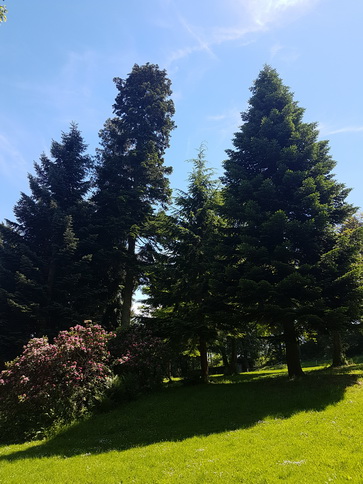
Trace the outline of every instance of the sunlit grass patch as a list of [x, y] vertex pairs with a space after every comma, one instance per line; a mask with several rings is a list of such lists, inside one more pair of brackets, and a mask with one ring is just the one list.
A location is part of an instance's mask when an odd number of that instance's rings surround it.
[[284, 370], [252, 372], [234, 377], [217, 376], [212, 378], [212, 384], [187, 387], [176, 386], [123, 405], [111, 412], [95, 416], [68, 429], [47, 441], [0, 447], [0, 483], [12, 484], [25, 482], [37, 484], [48, 483], [173, 483], [210, 483], [219, 482], [272, 483], [284, 481], [296, 483], [363, 482], [361, 409], [363, 404], [362, 364], [343, 369], [310, 369], [305, 378], [297, 381], [289, 381]]

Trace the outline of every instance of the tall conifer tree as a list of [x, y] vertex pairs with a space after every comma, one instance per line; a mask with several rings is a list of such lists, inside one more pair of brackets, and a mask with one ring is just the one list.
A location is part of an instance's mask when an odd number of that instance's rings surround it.
[[115, 326], [120, 324], [126, 328], [130, 323], [132, 296], [140, 276], [140, 267], [137, 254], [145, 232], [145, 225], [154, 213], [155, 206], [166, 203], [170, 195], [168, 176], [172, 169], [164, 165], [164, 153], [169, 144], [170, 133], [174, 126], [172, 119], [174, 112], [174, 105], [171, 99], [171, 83], [164, 70], [160, 70], [158, 66], [149, 63], [143, 66], [135, 65], [126, 79], [114, 78], [118, 93], [113, 107], [115, 116], [107, 121], [100, 134], [101, 142], [96, 180], [96, 191], [94, 199], [97, 209], [97, 228], [100, 250], [98, 260], [98, 273], [105, 291], [106, 310], [104, 316], [105, 323]]
[[208, 382], [207, 345], [216, 338], [218, 328], [221, 323], [221, 308], [214, 291], [215, 287], [217, 256], [217, 247], [223, 221], [218, 213], [221, 201], [220, 192], [210, 170], [206, 164], [202, 148], [197, 159], [193, 160], [194, 166], [189, 178], [188, 192], [180, 191], [175, 200], [174, 214], [164, 219], [163, 242], [163, 248], [151, 273], [148, 302], [155, 308], [164, 308], [161, 312], [157, 310], [155, 314], [164, 314], [159, 320], [166, 329], [165, 335], [189, 345], [191, 341], [196, 342], [200, 354], [202, 382]]
[[16, 221], [8, 221], [0, 226], [2, 243], [0, 257], [0, 275], [1, 319], [8, 332], [7, 337], [13, 334], [18, 342], [26, 342], [31, 335], [52, 335], [85, 317], [90, 317], [87, 304], [92, 299], [86, 297], [80, 283], [89, 265], [87, 246], [87, 227], [90, 209], [85, 197], [90, 187], [88, 176], [91, 160], [85, 153], [86, 146], [76, 125], [72, 124], [68, 133], [62, 133], [61, 142], [52, 141], [50, 157], [42, 153], [39, 163], [35, 163], [35, 175], [29, 175], [30, 195], [22, 194], [14, 209]]
[[242, 114], [243, 124], [233, 139], [234, 149], [227, 151], [228, 158], [225, 162], [225, 211], [231, 222], [234, 248], [232, 260], [238, 274], [235, 296], [243, 313], [252, 319], [258, 319], [270, 324], [274, 331], [282, 330], [285, 343], [289, 377], [302, 376], [298, 347], [298, 330], [309, 318], [313, 312], [312, 305], [321, 292], [316, 276], [316, 268], [322, 255], [332, 249], [334, 241], [333, 227], [355, 211], [345, 200], [349, 191], [343, 185], [336, 182], [332, 173], [335, 163], [330, 156], [327, 141], [318, 141], [318, 132], [315, 123], [304, 123], [302, 119], [304, 111], [294, 100], [291, 92], [282, 82], [276, 71], [266, 65], [254, 83], [248, 110]]

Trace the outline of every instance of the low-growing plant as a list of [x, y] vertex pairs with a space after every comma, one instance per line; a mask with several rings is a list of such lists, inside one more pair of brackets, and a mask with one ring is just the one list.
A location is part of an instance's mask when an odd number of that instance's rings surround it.
[[0, 423], [3, 429], [3, 438], [18, 438], [39, 436], [52, 426], [70, 422], [86, 413], [99, 399], [109, 384], [111, 373], [109, 362], [108, 342], [114, 335], [105, 331], [101, 326], [92, 324], [84, 326], [78, 325], [67, 331], [60, 332], [51, 345], [46, 337], [31, 339], [24, 349], [22, 355], [10, 362], [0, 374]]

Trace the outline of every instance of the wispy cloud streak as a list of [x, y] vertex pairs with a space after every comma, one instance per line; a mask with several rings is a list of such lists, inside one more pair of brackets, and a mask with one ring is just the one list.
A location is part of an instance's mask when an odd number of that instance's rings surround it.
[[208, 5], [204, 2], [198, 5], [202, 10], [201, 5], [205, 5], [205, 12], [209, 17], [210, 25], [208, 29], [190, 21], [189, 18], [198, 18], [198, 15], [193, 15], [192, 2], [188, 1], [181, 3], [173, 3], [178, 22], [192, 39], [194, 43], [174, 50], [170, 56], [169, 63], [199, 51], [204, 51], [213, 58], [217, 57], [212, 48], [225, 42], [240, 41], [249, 34], [265, 31], [276, 25], [288, 22], [305, 14], [320, 0], [224, 0], [223, 4], [213, 1]]
[[350, 133], [354, 133], [363, 132], [363, 126], [348, 126], [333, 130], [332, 130], [327, 133], [328, 134], [333, 135], [331, 134]]
[[318, 129], [321, 136], [327, 136], [339, 134], [350, 133], [359, 133], [363, 132], [363, 125], [349, 125], [343, 126], [339, 128], [334, 128], [328, 125], [329, 124], [319, 123], [318, 125]]

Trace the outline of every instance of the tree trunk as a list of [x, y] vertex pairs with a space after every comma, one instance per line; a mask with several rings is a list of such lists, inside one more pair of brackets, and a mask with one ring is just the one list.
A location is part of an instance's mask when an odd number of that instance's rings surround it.
[[332, 331], [332, 366], [335, 367], [343, 366], [347, 365], [347, 361], [344, 354], [342, 342], [341, 333], [340, 332], [335, 330], [336, 331]]
[[231, 374], [234, 375], [238, 373], [237, 366], [237, 341], [235, 337], [230, 337], [231, 347], [231, 351], [230, 368]]
[[128, 259], [126, 267], [125, 279], [124, 288], [122, 292], [123, 300], [122, 299], [121, 322], [121, 328], [128, 328], [130, 325], [131, 316], [132, 298], [134, 290], [135, 284], [135, 279], [134, 268], [133, 266], [135, 254], [136, 238], [133, 236], [129, 235], [128, 240], [128, 244], [127, 253]]
[[293, 322], [284, 322], [283, 325], [284, 336], [286, 355], [286, 359], [288, 370], [288, 374], [291, 379], [299, 377], [304, 376], [304, 373], [301, 366], [299, 347], [298, 341], [294, 324]]
[[167, 373], [169, 382], [172, 382], [172, 363], [170, 359], [167, 363]]
[[208, 383], [208, 365], [207, 348], [207, 344], [205, 338], [202, 336], [200, 336], [199, 341], [200, 360], [201, 364], [201, 379], [203, 383]]
[[219, 348], [220, 348], [220, 351], [222, 358], [224, 369], [224, 375], [226, 375], [226, 376], [231, 374], [230, 367], [229, 363], [225, 346], [222, 343]]

